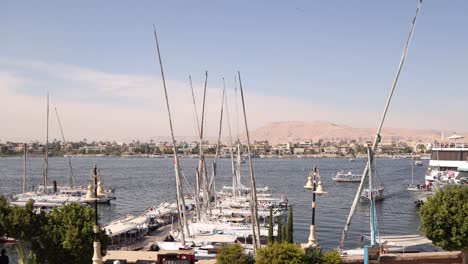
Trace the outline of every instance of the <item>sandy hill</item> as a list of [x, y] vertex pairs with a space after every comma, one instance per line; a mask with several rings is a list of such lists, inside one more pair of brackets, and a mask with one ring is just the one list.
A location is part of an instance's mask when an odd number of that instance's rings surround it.
[[[371, 136], [375, 136], [376, 128], [356, 128], [346, 125], [337, 124], [325, 121], [306, 122], [296, 121], [291, 121], [287, 122], [276, 122], [270, 123], [255, 130], [250, 132], [251, 140], [268, 140], [271, 144], [275, 144], [283, 142], [293, 142], [307, 140], [316, 140], [321, 139], [337, 141], [343, 139], [354, 139], [360, 141], [369, 140]], [[415, 140], [430, 141], [440, 139], [441, 135], [441, 131], [436, 130], [424, 129], [392, 128], [384, 128], [382, 132], [382, 137], [384, 142], [403, 140]]]

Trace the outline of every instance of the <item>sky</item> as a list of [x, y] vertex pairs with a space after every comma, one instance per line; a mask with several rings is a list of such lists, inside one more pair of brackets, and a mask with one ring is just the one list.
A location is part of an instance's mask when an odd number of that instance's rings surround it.
[[[70, 140], [142, 140], [170, 135], [163, 89], [156, 53], [153, 29], [153, 23], [158, 31], [176, 137], [197, 135], [188, 75], [193, 77], [197, 106], [200, 113], [205, 69], [208, 73], [206, 116], [207, 136], [217, 135], [223, 83], [225, 77], [231, 127], [234, 133], [237, 127], [236, 109], [241, 111], [239, 98], [236, 106], [234, 76], [237, 70], [241, 71], [248, 121], [250, 130], [277, 121], [308, 121], [322, 120], [359, 127], [377, 127], [417, 5], [417, 1], [402, 0], [392, 1], [119, 1], [7, 1], [0, 1], [0, 140], [43, 140], [46, 129], [46, 93], [50, 92], [50, 138], [61, 138], [54, 108], [58, 110], [66, 137]], [[468, 27], [468, 2], [460, 0], [447, 1], [425, 0], [420, 12], [406, 62], [392, 102], [385, 126], [460, 131], [468, 131], [467, 113], [468, 81]], [[227, 133], [226, 115], [223, 134]]]

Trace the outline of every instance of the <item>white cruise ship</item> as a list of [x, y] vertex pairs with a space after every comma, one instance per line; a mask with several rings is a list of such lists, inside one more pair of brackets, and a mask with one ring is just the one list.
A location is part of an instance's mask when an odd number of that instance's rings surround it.
[[460, 173], [464, 168], [468, 167], [468, 143], [463, 143], [452, 142], [450, 143], [435, 143], [432, 149], [432, 154], [429, 163], [429, 167], [425, 175], [425, 179], [427, 184], [435, 182], [440, 183], [459, 183], [461, 179], [459, 178], [466, 174], [464, 173]]

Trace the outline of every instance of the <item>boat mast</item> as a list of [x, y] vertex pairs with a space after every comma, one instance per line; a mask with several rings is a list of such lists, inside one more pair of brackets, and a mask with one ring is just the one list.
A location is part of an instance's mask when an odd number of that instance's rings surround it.
[[[372, 147], [372, 152], [375, 152], [379, 143], [381, 139], [381, 135], [380, 135], [383, 124], [395, 89], [403, 66], [405, 61], [408, 49], [413, 33], [417, 17], [419, 12], [422, 5], [422, 0], [419, 0], [415, 15], [407, 38], [397, 70], [396, 74], [394, 78], [390, 92], [377, 130]], [[364, 185], [365, 178], [366, 178], [370, 168], [370, 164], [368, 161], [364, 170], [360, 185], [353, 201], [350, 212], [348, 216], [346, 224], [342, 233], [342, 237], [340, 243], [340, 247], [342, 247], [346, 239], [348, 230], [358, 201]], [[372, 154], [371, 157], [372, 160]]]
[[48, 150], [48, 146], [49, 128], [49, 92], [47, 92], [47, 112], [46, 131], [46, 137], [45, 156], [45, 160], [44, 179], [44, 194], [47, 194], [48, 192]]
[[216, 175], [217, 163], [217, 159], [219, 155], [219, 150], [221, 142], [222, 125], [223, 117], [224, 104], [225, 90], [225, 81], [223, 77], [223, 85], [222, 100], [220, 115], [219, 128], [218, 137], [215, 154], [212, 165], [212, 178], [211, 178], [209, 187], [210, 191], [214, 194], [214, 203], [216, 204], [217, 200], [216, 189]]
[[24, 150], [24, 157], [23, 170], [24, 168], [23, 175], [23, 183], [22, 185], [23, 195], [26, 191], [26, 178], [27, 168], [26, 164], [27, 160], [27, 145], [25, 142], [23, 146]]
[[[232, 192], [233, 196], [236, 196], [237, 184], [236, 173], [236, 169], [234, 159], [233, 150], [232, 137], [231, 132], [230, 119], [228, 106], [227, 97], [226, 93], [225, 92], [224, 101], [225, 99], [226, 108], [226, 112], [228, 125], [229, 133], [229, 147], [231, 159], [232, 179]], [[223, 85], [224, 83], [224, 78], [223, 80]]]
[[57, 108], [55, 108], [55, 110], [61, 133], [63, 141], [63, 144], [65, 144], [65, 152], [68, 162], [68, 172], [70, 188], [74, 189], [75, 181], [72, 166], [71, 159], [69, 153], [69, 148], [67, 144], [65, 139], [63, 130], [59, 116]]
[[199, 188], [203, 190], [203, 202], [204, 208], [206, 213], [204, 215], [210, 211], [211, 215], [211, 208], [210, 199], [211, 195], [210, 195], [208, 183], [207, 176], [206, 162], [204, 157], [203, 148], [204, 123], [205, 109], [206, 97], [207, 83], [208, 73], [209, 72], [205, 71], [205, 77], [204, 90], [202, 106], [202, 115], [200, 127], [200, 132], [199, 155], [199, 159], [198, 176], [202, 178], [199, 182], [202, 186]]
[[176, 182], [177, 203], [180, 223], [181, 232], [181, 241], [184, 246], [185, 242], [185, 238], [184, 227], [187, 231], [187, 235], [190, 236], [190, 234], [187, 221], [185, 201], [184, 199], [183, 190], [181, 187], [180, 169], [178, 159], [176, 143], [174, 135], [172, 122], [169, 103], [163, 67], [156, 30], [154, 24], [153, 26], [158, 58], [162, 79], [165, 96], [166, 103], [168, 114], [169, 124], [171, 132], [172, 143], [174, 156], [174, 166]]
[[248, 125], [246, 114], [245, 105], [242, 86], [241, 79], [240, 71], [238, 71], [239, 82], [239, 86], [241, 95], [243, 111], [245, 125], [247, 142], [247, 146], [249, 165], [249, 169], [251, 181], [251, 197], [252, 199], [250, 203], [251, 204], [252, 218], [253, 238], [254, 252], [260, 247], [260, 229], [258, 213], [257, 195], [256, 190], [256, 186], [253, 168], [253, 165], [251, 157], [250, 140], [249, 136]]
[[236, 109], [237, 127], [237, 166], [236, 175], [237, 189], [235, 190], [238, 196], [242, 196], [242, 192], [241, 171], [241, 150], [239, 120], [238, 102], [237, 87], [237, 78], [235, 74], [234, 77], [236, 105]]
[[[195, 176], [196, 184], [194, 194], [195, 203], [197, 220], [200, 220], [200, 213], [201, 213], [199, 196], [200, 192], [200, 175], [198, 170], [196, 170]], [[190, 83], [192, 98], [194, 108], [194, 112], [196, 123], [196, 128], [199, 139], [201, 136], [200, 127], [197, 108], [196, 106], [195, 97], [193, 89], [192, 79], [190, 75], [189, 74], [189, 79]], [[200, 162], [199, 165], [199, 169], [201, 165], [201, 163]]]
[[412, 164], [411, 169], [412, 167], [412, 184], [411, 182], [413, 188], [414, 186], [414, 162], [412, 159], [412, 163], [410, 164]]
[[373, 186], [372, 165], [372, 156], [373, 158], [372, 151], [369, 145], [367, 147], [368, 157], [368, 161], [370, 165], [369, 174], [369, 189], [370, 209], [370, 223], [371, 243], [371, 247], [375, 246], [376, 244], [376, 233], [375, 218], [376, 216], [374, 212], [375, 212], [375, 202], [373, 190], [374, 190]]

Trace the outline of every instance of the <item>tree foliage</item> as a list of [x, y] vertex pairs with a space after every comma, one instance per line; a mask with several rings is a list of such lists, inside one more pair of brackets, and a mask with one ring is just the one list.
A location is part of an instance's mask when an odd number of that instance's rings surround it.
[[247, 264], [251, 263], [251, 261], [250, 257], [243, 253], [243, 248], [240, 244], [236, 243], [235, 244], [224, 246], [221, 247], [217, 255], [216, 256], [216, 263], [219, 264]]
[[458, 187], [450, 187], [440, 190], [423, 205], [420, 210], [421, 219], [420, 226], [420, 230], [436, 245], [441, 247], [446, 250], [468, 250], [468, 187], [456, 186]]
[[255, 257], [255, 264], [298, 264], [306, 263], [306, 258], [301, 249], [295, 244], [284, 242], [280, 243], [276, 242], [270, 244], [266, 247], [258, 249], [257, 253]]
[[38, 261], [36, 255], [33, 251], [26, 249], [26, 247], [23, 243], [19, 243], [16, 247], [16, 251], [18, 258], [18, 264], [38, 264]]
[[277, 241], [279, 242], [283, 242], [283, 224], [281, 218], [278, 219], [277, 236]]
[[[49, 215], [41, 214], [35, 214], [33, 210], [33, 201], [28, 202], [25, 207], [10, 207], [4, 197], [0, 195], [0, 236], [5, 236], [14, 238], [22, 241], [30, 247], [32, 252], [31, 254], [23, 252], [28, 264], [34, 262], [51, 264], [60, 263], [90, 263], [93, 253], [93, 243], [94, 211], [90, 206], [84, 207], [79, 204], [69, 204], [55, 209]], [[103, 255], [106, 251], [108, 238], [103, 230], [99, 235]]]
[[268, 243], [272, 243], [274, 242], [273, 231], [273, 226], [274, 228], [273, 222], [273, 218], [272, 207], [270, 207], [269, 218], [269, 224], [268, 228], [269, 226], [268, 233]]
[[317, 247], [313, 248], [306, 248], [304, 251], [304, 253], [306, 257], [306, 263], [313, 264], [320, 263], [320, 261], [322, 257], [322, 252], [321, 248]]
[[[50, 264], [59, 263], [89, 263], [93, 255], [93, 241], [94, 235], [93, 231], [94, 221], [94, 211], [88, 206], [84, 207], [77, 203], [74, 203], [54, 209], [48, 217], [47, 223], [44, 227], [39, 240], [40, 242], [33, 247], [38, 255], [38, 258], [41, 262], [45, 260]], [[101, 230], [99, 236], [101, 244], [101, 253], [105, 254], [108, 238], [104, 231]]]
[[7, 235], [7, 232], [9, 228], [8, 225], [8, 219], [7, 219], [11, 213], [11, 208], [8, 204], [6, 199], [4, 196], [0, 195], [0, 236], [4, 236]]
[[323, 254], [321, 258], [321, 262], [319, 263], [326, 264], [341, 264], [342, 262], [342, 260], [340, 254], [335, 250], [331, 250], [333, 251], [328, 251]]
[[35, 238], [39, 235], [41, 231], [41, 227], [46, 223], [46, 216], [43, 214], [36, 214], [33, 210], [33, 201], [31, 200], [23, 207], [15, 207], [11, 208], [11, 211], [7, 218], [7, 222], [8, 228], [7, 233], [9, 237], [13, 237], [18, 240], [29, 241]]
[[293, 210], [292, 206], [289, 206], [288, 214], [287, 225], [287, 242], [292, 243], [293, 243]]

